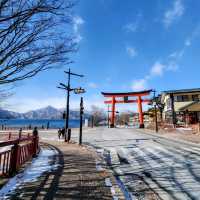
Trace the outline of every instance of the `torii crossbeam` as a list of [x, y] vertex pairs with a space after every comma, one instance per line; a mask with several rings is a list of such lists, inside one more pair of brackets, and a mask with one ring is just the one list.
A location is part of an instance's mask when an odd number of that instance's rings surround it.
[[[144, 121], [143, 114], [142, 103], [148, 103], [151, 101], [148, 99], [142, 99], [143, 96], [148, 96], [153, 91], [151, 90], [147, 90], [143, 91], [136, 92], [118, 93], [110, 93], [102, 92], [102, 95], [107, 98], [112, 98], [103, 102], [106, 104], [111, 104], [112, 106], [112, 112], [110, 121], [111, 121], [110, 127], [113, 128], [115, 127], [115, 104], [118, 103], [137, 103], [138, 105], [139, 118], [140, 128], [144, 128]], [[130, 99], [131, 96], [132, 98], [137, 97], [134, 99]]]

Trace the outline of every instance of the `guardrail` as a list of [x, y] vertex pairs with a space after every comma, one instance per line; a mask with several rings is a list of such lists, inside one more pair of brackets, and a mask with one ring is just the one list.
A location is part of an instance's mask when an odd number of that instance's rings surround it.
[[39, 150], [39, 138], [36, 136], [31, 136], [27, 135], [29, 136], [21, 136], [16, 139], [4, 141], [5, 142], [0, 142], [0, 176], [11, 176], [17, 172], [22, 165], [33, 157], [36, 156]]

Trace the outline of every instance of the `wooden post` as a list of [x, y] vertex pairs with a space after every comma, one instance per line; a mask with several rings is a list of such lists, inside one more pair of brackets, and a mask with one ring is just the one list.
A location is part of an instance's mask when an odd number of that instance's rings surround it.
[[33, 139], [33, 157], [36, 157], [37, 156], [38, 148], [38, 143], [39, 139], [38, 136], [34, 136]]
[[142, 105], [142, 101], [141, 96], [138, 96], [138, 105], [139, 119], [139, 124], [140, 122], [139, 128], [144, 128], [144, 121], [143, 116]]
[[8, 140], [12, 139], [11, 138], [11, 132], [9, 132], [9, 135]]
[[13, 146], [11, 149], [10, 164], [9, 175], [11, 176], [15, 174], [17, 172], [19, 163], [19, 158], [20, 154], [19, 150], [20, 152], [19, 145], [19, 140], [17, 140], [17, 141]]

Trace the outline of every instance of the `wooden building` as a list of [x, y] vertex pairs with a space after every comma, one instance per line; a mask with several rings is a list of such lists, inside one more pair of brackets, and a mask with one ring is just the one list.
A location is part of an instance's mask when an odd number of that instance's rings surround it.
[[194, 123], [200, 122], [200, 88], [196, 88], [194, 89], [189, 89], [173, 90], [165, 91], [161, 94], [161, 98], [160, 100], [164, 107], [163, 112], [163, 118], [165, 122], [174, 124], [175, 125], [196, 124]]

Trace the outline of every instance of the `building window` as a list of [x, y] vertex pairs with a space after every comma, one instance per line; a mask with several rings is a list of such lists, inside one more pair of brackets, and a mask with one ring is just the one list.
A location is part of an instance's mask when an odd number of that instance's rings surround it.
[[192, 100], [195, 101], [199, 101], [199, 95], [192, 95]]
[[184, 95], [182, 96], [183, 102], [189, 101], [189, 96], [188, 95]]
[[180, 96], [175, 96], [174, 100], [176, 101], [174, 102], [184, 102], [189, 101], [189, 96], [187, 95], [178, 95]]
[[177, 96], [176, 99], [177, 102], [182, 102], [183, 100], [183, 96]]

